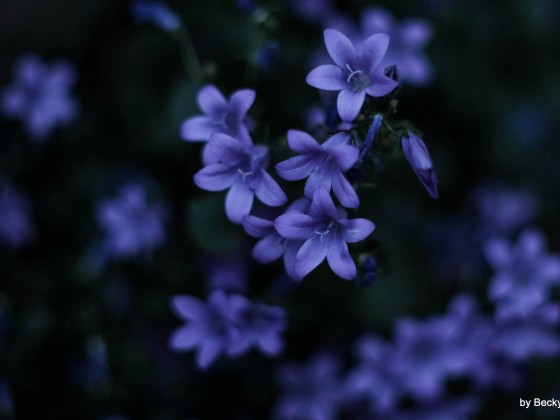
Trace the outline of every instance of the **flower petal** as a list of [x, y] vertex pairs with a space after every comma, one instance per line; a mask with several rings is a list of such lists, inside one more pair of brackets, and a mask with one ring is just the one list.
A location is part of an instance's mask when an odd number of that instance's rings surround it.
[[243, 90], [239, 90], [233, 93], [230, 99], [230, 112], [237, 117], [240, 122], [246, 114], [253, 103], [255, 99], [256, 93], [253, 89], [244, 89]]
[[182, 295], [173, 296], [170, 300], [170, 306], [176, 315], [181, 318], [187, 320], [198, 320], [206, 318], [208, 313], [207, 305], [203, 302], [196, 298], [190, 296]]
[[248, 215], [252, 207], [254, 199], [254, 192], [250, 190], [246, 184], [242, 182], [237, 182], [233, 184], [226, 197], [225, 209], [229, 220], [236, 224], [241, 224], [243, 220], [244, 216]]
[[194, 181], [199, 188], [210, 191], [219, 191], [224, 190], [232, 186], [238, 178], [239, 176], [235, 168], [219, 163], [215, 163], [204, 168], [195, 174]]
[[357, 56], [356, 50], [351, 40], [339, 31], [332, 29], [326, 29], [324, 32], [324, 39], [327, 50], [334, 63], [341, 68], [344, 68], [349, 63], [356, 60]]
[[230, 166], [238, 165], [243, 159], [247, 158], [250, 152], [245, 145], [238, 140], [225, 134], [219, 133], [215, 133], [210, 138], [208, 145], [211, 151], [219, 160], [221, 162]]
[[298, 130], [289, 130], [287, 134], [287, 139], [291, 150], [298, 153], [302, 154], [306, 154], [312, 152], [320, 150], [320, 146], [314, 138], [306, 132]]
[[348, 89], [343, 89], [339, 94], [337, 100], [337, 109], [341, 118], [345, 122], [353, 122], [358, 115], [364, 102], [366, 91], [363, 90], [358, 92]]
[[331, 156], [335, 159], [337, 165], [342, 171], [346, 171], [352, 167], [357, 161], [359, 157], [359, 149], [351, 144], [343, 144], [338, 146], [330, 147], [328, 151]]
[[256, 179], [255, 186], [255, 192], [260, 201], [272, 207], [281, 206], [287, 202], [287, 197], [275, 180], [262, 168]]
[[375, 228], [374, 223], [366, 219], [360, 218], [341, 221], [343, 228], [343, 237], [344, 241], [350, 243], [354, 243], [364, 239], [372, 233]]
[[203, 116], [195, 116], [184, 121], [181, 127], [180, 133], [183, 140], [190, 141], [207, 141], [212, 134], [216, 132], [216, 128], [215, 125], [210, 118]]
[[368, 94], [373, 97], [382, 97], [387, 95], [393, 91], [397, 86], [398, 82], [380, 73], [373, 73], [370, 77], [372, 85], [365, 89]]
[[245, 230], [249, 235], [254, 237], [261, 238], [269, 234], [274, 231], [274, 222], [270, 220], [263, 219], [252, 215], [247, 215], [243, 220], [243, 226]]
[[223, 350], [223, 345], [220, 341], [216, 340], [211, 340], [205, 342], [204, 346], [198, 351], [196, 358], [196, 362], [199, 368], [205, 370], [213, 363]]
[[315, 156], [311, 155], [301, 155], [299, 156], [295, 156], [277, 164], [275, 168], [279, 176], [286, 180], [291, 181], [300, 180], [306, 178], [312, 173], [315, 166]]
[[346, 242], [343, 240], [337, 240], [332, 242], [328, 250], [327, 257], [328, 263], [335, 274], [346, 280], [351, 280], [355, 278], [357, 272], [355, 264], [350, 255], [348, 249]]
[[275, 233], [265, 236], [265, 237], [257, 243], [253, 249], [252, 254], [255, 259], [260, 262], [264, 264], [269, 263], [276, 260], [281, 257], [284, 251], [282, 243], [283, 239], [281, 236]]
[[324, 260], [327, 255], [328, 249], [328, 243], [320, 240], [319, 236], [315, 235], [306, 241], [299, 250], [296, 257], [295, 272], [297, 279], [302, 279], [319, 265]]
[[197, 97], [197, 101], [200, 109], [206, 114], [212, 117], [218, 116], [222, 113], [227, 112], [228, 104], [226, 100], [219, 90], [213, 85], [207, 85], [199, 90]]
[[326, 215], [333, 219], [337, 219], [338, 213], [333, 201], [329, 193], [326, 189], [322, 188], [318, 188], [313, 195], [313, 199], [311, 205], [310, 214], [321, 216]]
[[311, 86], [320, 89], [330, 91], [336, 91], [344, 89], [348, 87], [348, 84], [344, 78], [343, 71], [338, 67], [334, 65], [321, 65], [311, 71], [306, 78], [306, 82]]
[[314, 234], [315, 221], [311, 216], [299, 213], [288, 213], [278, 217], [275, 221], [275, 227], [280, 235], [287, 239], [296, 240], [306, 240]]
[[302, 241], [288, 241], [288, 244], [285, 243], [284, 258], [284, 265], [286, 272], [291, 279], [297, 280], [297, 277], [295, 271], [296, 260], [297, 254], [303, 243]]
[[186, 325], [174, 330], [169, 339], [168, 344], [171, 349], [175, 351], [186, 351], [191, 349], [201, 342], [203, 338], [200, 329], [190, 325]]
[[323, 164], [310, 174], [308, 179], [304, 188], [304, 192], [305, 196], [312, 199], [316, 191], [320, 188], [324, 188], [327, 192], [331, 190], [333, 173], [330, 169], [330, 165], [325, 165]]
[[356, 192], [352, 186], [343, 174], [338, 170], [333, 177], [332, 189], [334, 193], [340, 202], [341, 205], [348, 208], [354, 208], [359, 206], [359, 200], [358, 196]]
[[386, 53], [389, 43], [389, 35], [382, 33], [377, 33], [368, 37], [363, 43], [360, 49], [362, 59], [365, 66], [364, 70], [367, 69], [371, 73], [379, 65]]
[[277, 355], [282, 352], [283, 348], [283, 343], [281, 339], [277, 334], [273, 332], [268, 333], [259, 335], [257, 339], [259, 348], [266, 354], [271, 355]]

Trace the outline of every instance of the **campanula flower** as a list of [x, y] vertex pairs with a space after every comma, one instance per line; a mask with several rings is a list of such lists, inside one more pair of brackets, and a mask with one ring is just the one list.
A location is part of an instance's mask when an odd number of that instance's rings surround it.
[[152, 23], [162, 29], [169, 32], [178, 30], [181, 26], [181, 20], [177, 15], [166, 3], [159, 1], [138, 1], [132, 5], [132, 14], [136, 21], [143, 23], [144, 22]]
[[44, 141], [58, 125], [65, 125], [72, 121], [78, 112], [78, 105], [70, 91], [76, 81], [76, 70], [69, 62], [62, 60], [54, 61], [49, 64], [44, 63], [38, 56], [30, 54], [18, 59], [14, 67], [14, 80], [12, 84], [1, 91], [1, 109], [4, 116], [8, 118], [21, 120], [25, 132], [34, 141]]
[[319, 145], [315, 139], [305, 132], [296, 130], [290, 130], [287, 136], [290, 149], [299, 155], [277, 164], [276, 169], [277, 173], [283, 178], [290, 181], [308, 178], [304, 190], [306, 197], [311, 198], [319, 187], [323, 187], [328, 192], [332, 189], [341, 204], [346, 207], [353, 208], [359, 206], [359, 199], [354, 189], [344, 175], [358, 160], [359, 150], [350, 143], [350, 136], [346, 133], [339, 133], [331, 137], [324, 143]]
[[275, 222], [275, 229], [286, 239], [298, 241], [304, 241], [296, 256], [295, 273], [297, 280], [301, 279], [314, 269], [326, 258], [333, 272], [344, 279], [351, 280], [356, 277], [356, 266], [349, 253], [347, 243], [358, 242], [371, 234], [375, 226], [371, 221], [364, 219], [348, 219], [345, 211], [341, 208], [335, 206], [329, 194], [323, 187], [318, 187], [314, 194], [311, 205], [307, 214], [300, 211], [292, 211], [277, 218]]
[[543, 234], [536, 230], [526, 230], [519, 237], [515, 245], [510, 244], [507, 240], [494, 238], [487, 241], [484, 248], [487, 259], [496, 272], [490, 283], [488, 290], [489, 297], [496, 303], [500, 304], [503, 309], [518, 314], [527, 314], [534, 308], [542, 304], [548, 299], [551, 287], [560, 283], [560, 255], [546, 253], [546, 240]]
[[397, 82], [386, 76], [380, 64], [387, 50], [389, 43], [389, 36], [381, 33], [370, 35], [358, 48], [342, 33], [333, 29], [326, 29], [324, 33], [325, 44], [329, 54], [335, 64], [321, 65], [310, 72], [306, 79], [308, 84], [319, 89], [330, 91], [340, 91], [337, 101], [337, 108], [342, 120], [349, 123], [356, 119], [365, 100], [366, 93], [373, 97], [383, 97], [395, 89]]
[[252, 141], [249, 145], [225, 134], [216, 133], [212, 135], [208, 145], [209, 152], [216, 157], [217, 162], [207, 166], [195, 174], [194, 179], [197, 186], [208, 191], [220, 191], [229, 189], [226, 199], [225, 207], [227, 216], [233, 223], [241, 224], [244, 218], [251, 210], [255, 195], [264, 203], [270, 206], [279, 206], [285, 204], [287, 197], [276, 182], [265, 170], [269, 162], [267, 147], [259, 145], [253, 146]]
[[138, 184], [128, 184], [120, 188], [116, 197], [103, 199], [96, 204], [95, 211], [95, 217], [104, 234], [103, 244], [102, 248], [107, 257], [112, 257], [117, 259], [133, 257], [143, 253], [149, 254], [165, 242], [166, 234], [164, 224], [166, 217], [165, 209], [159, 205], [149, 205], [144, 187]]
[[5, 181], [0, 183], [0, 243], [1, 243], [13, 249], [20, 249], [29, 243], [34, 238], [34, 228], [30, 216], [31, 207], [28, 198], [9, 183]]
[[[233, 93], [228, 101], [214, 85], [207, 85], [199, 90], [197, 97], [199, 108], [206, 114], [189, 118], [182, 123], [181, 130], [181, 137], [187, 141], [200, 141], [207, 142], [210, 138], [212, 134], [219, 133], [226, 134], [237, 139], [248, 146], [252, 145], [247, 126], [248, 122], [246, 116], [247, 112], [255, 100], [256, 92], [250, 89], [245, 89], [239, 90]], [[216, 163], [216, 158], [210, 154], [208, 148], [205, 148], [203, 154], [204, 164]]]
[[432, 38], [432, 28], [429, 22], [419, 18], [407, 19], [401, 23], [396, 21], [389, 11], [380, 7], [374, 7], [363, 12], [361, 23], [362, 33], [364, 37], [381, 32], [390, 35], [391, 43], [381, 63], [381, 67], [396, 65], [398, 69], [400, 79], [415, 85], [423, 85], [431, 81], [433, 77], [433, 67], [423, 50]]
[[438, 198], [437, 185], [438, 181], [434, 172], [431, 158], [426, 146], [420, 137], [409, 131], [408, 132], [409, 138], [403, 136], [401, 143], [404, 154], [418, 178], [432, 198]]

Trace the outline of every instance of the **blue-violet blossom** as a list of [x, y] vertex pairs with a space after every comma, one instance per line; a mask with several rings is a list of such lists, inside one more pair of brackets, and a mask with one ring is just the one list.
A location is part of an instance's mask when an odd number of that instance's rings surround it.
[[353, 208], [359, 206], [359, 199], [354, 189], [343, 174], [358, 161], [359, 149], [350, 143], [350, 136], [346, 133], [340, 133], [336, 134], [320, 145], [308, 134], [302, 131], [290, 130], [287, 135], [289, 145], [292, 151], [300, 154], [277, 164], [276, 171], [282, 178], [291, 181], [308, 178], [304, 190], [306, 197], [311, 198], [318, 187], [322, 187], [328, 192], [332, 189], [341, 204], [346, 207]]
[[14, 67], [14, 83], [1, 91], [1, 107], [3, 115], [8, 118], [21, 120], [26, 133], [32, 140], [43, 141], [56, 128], [57, 124], [64, 125], [72, 121], [77, 114], [78, 106], [70, 91], [76, 81], [76, 70], [69, 62], [62, 60], [55, 61], [50, 64], [43, 63], [37, 55], [25, 55], [17, 60]]
[[335, 64], [321, 65], [310, 72], [306, 79], [308, 84], [319, 89], [331, 91], [340, 91], [337, 101], [337, 108], [342, 120], [349, 123], [356, 119], [365, 100], [366, 93], [373, 97], [382, 97], [394, 90], [397, 85], [396, 81], [386, 76], [380, 64], [385, 54], [389, 44], [389, 36], [381, 33], [372, 35], [365, 40], [360, 47], [356, 48], [350, 39], [340, 32], [333, 29], [325, 29], [324, 34], [325, 43], [329, 54]]
[[270, 206], [281, 206], [287, 201], [287, 197], [276, 182], [265, 170], [269, 163], [268, 148], [261, 145], [253, 146], [252, 142], [248, 144], [224, 134], [217, 133], [212, 135], [208, 145], [209, 151], [216, 157], [217, 161], [205, 167], [194, 175], [194, 180], [197, 186], [208, 191], [218, 191], [229, 189], [226, 199], [225, 206], [227, 216], [233, 223], [241, 224], [244, 216], [248, 215], [252, 207], [255, 195], [264, 203]]
[[289, 212], [277, 218], [275, 222], [276, 229], [285, 239], [300, 241], [304, 241], [296, 256], [295, 273], [297, 279], [301, 279], [314, 269], [326, 258], [333, 272], [344, 279], [351, 280], [356, 277], [356, 266], [349, 253], [347, 243], [358, 242], [371, 234], [375, 226], [371, 221], [362, 218], [354, 219], [348, 219], [345, 210], [335, 206], [329, 194], [322, 186], [315, 191], [308, 214], [298, 211]]
[[138, 1], [132, 5], [132, 14], [136, 21], [141, 23], [145, 22], [152, 23], [162, 29], [169, 32], [175, 31], [181, 27], [181, 20], [177, 15], [166, 3], [159, 1]]
[[34, 230], [30, 215], [30, 204], [27, 197], [16, 189], [9, 183], [3, 181], [0, 187], [0, 243], [14, 249], [19, 249], [23, 247], [33, 239], [34, 234]]

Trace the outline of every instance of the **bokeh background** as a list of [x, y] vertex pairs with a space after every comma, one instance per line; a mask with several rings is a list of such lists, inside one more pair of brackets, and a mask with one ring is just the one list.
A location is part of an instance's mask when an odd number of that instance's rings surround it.
[[[0, 88], [13, 83], [13, 63], [25, 53], [35, 53], [47, 61], [65, 57], [77, 67], [77, 82], [72, 91], [79, 104], [79, 113], [72, 123], [54, 130], [44, 142], [31, 141], [18, 121], [0, 119], [0, 173], [28, 197], [34, 234], [24, 247], [3, 246], [0, 251], [0, 411], [7, 418], [100, 419], [104, 418], [159, 419], [269, 419], [280, 391], [274, 373], [283, 360], [304, 361], [321, 350], [336, 354], [343, 366], [351, 366], [353, 341], [364, 332], [390, 337], [393, 323], [405, 315], [420, 318], [443, 313], [448, 303], [458, 292], [470, 292], [480, 299], [483, 312], [492, 313], [486, 290], [493, 272], [480, 251], [486, 234], [506, 218], [519, 218], [503, 232], [512, 240], [525, 227], [536, 226], [546, 234], [551, 251], [560, 251], [560, 149], [560, 26], [560, 3], [554, 0], [485, 0], [302, 1], [171, 0], [167, 3], [184, 21], [200, 63], [199, 73], [188, 70], [192, 59], [184, 37], [133, 19], [132, 2], [120, 0], [5, 0], [0, 3]], [[365, 246], [379, 262], [376, 279], [366, 288], [340, 279], [323, 266], [298, 285], [285, 278], [281, 264], [261, 265], [250, 258], [251, 240], [241, 228], [230, 224], [223, 213], [223, 195], [198, 190], [191, 179], [200, 168], [200, 144], [181, 141], [178, 128], [185, 118], [197, 114], [196, 91], [205, 83], [213, 83], [227, 94], [246, 86], [258, 91], [250, 114], [255, 123], [254, 140], [270, 145], [273, 156], [286, 157], [285, 136], [287, 129], [305, 129], [307, 108], [321, 102], [317, 91], [304, 83], [315, 53], [323, 51], [321, 11], [325, 6], [357, 22], [362, 9], [383, 5], [399, 19], [421, 16], [433, 26], [433, 37], [425, 51], [434, 68], [433, 80], [422, 87], [404, 83], [398, 95], [400, 116], [414, 122], [428, 145], [439, 180], [440, 200], [430, 199], [404, 159], [387, 159], [376, 174], [375, 187], [360, 189], [360, 215], [376, 222], [376, 229]], [[241, 261], [246, 296], [288, 309], [284, 354], [279, 358], [266, 358], [254, 351], [237, 360], [222, 359], [206, 372], [197, 370], [191, 353], [176, 354], [167, 347], [168, 335], [181, 323], [169, 309], [168, 298], [179, 293], [205, 298], [212, 259]], [[93, 212], [100, 199], [114, 196], [120, 186], [132, 181], [144, 184], [153, 200], [165, 206], [165, 241], [146, 256], [95, 264], [95, 244], [103, 234]], [[554, 357], [522, 364], [524, 381], [513, 392], [487, 391], [472, 416], [483, 418], [554, 418], [553, 409], [519, 409], [519, 398], [560, 397], [559, 362]]]

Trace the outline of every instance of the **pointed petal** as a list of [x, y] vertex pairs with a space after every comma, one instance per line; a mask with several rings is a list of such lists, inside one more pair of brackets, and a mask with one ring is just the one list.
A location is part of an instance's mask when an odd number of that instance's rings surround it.
[[198, 351], [196, 358], [196, 363], [200, 369], [205, 370], [215, 361], [222, 351], [223, 347], [222, 343], [216, 340], [212, 340], [205, 343], [203, 347]]
[[348, 208], [355, 208], [359, 206], [359, 200], [358, 196], [356, 192], [352, 186], [343, 174], [338, 170], [333, 177], [332, 189], [334, 193], [338, 199], [341, 205]]
[[238, 174], [236, 169], [218, 162], [202, 169], [194, 175], [194, 182], [199, 188], [210, 191], [219, 191], [224, 190], [232, 186], [238, 178]]
[[296, 257], [295, 272], [297, 278], [302, 279], [319, 265], [324, 260], [327, 255], [328, 249], [328, 245], [326, 241], [322, 242], [319, 237], [319, 236], [315, 235], [306, 241], [299, 250]]
[[324, 32], [324, 39], [327, 50], [334, 63], [341, 68], [344, 68], [347, 64], [356, 60], [357, 56], [356, 50], [351, 40], [339, 31], [332, 29], [326, 29]]
[[336, 91], [344, 89], [348, 87], [348, 84], [344, 78], [344, 73], [339, 67], [332, 65], [321, 65], [311, 71], [306, 78], [306, 82], [311, 86], [320, 89], [330, 91]]
[[306, 154], [312, 152], [320, 150], [320, 146], [317, 142], [312, 136], [305, 132], [297, 130], [289, 130], [287, 134], [287, 138], [289, 146], [292, 151], [302, 154]]
[[329, 248], [327, 255], [328, 263], [334, 273], [346, 280], [351, 280], [355, 278], [357, 273], [355, 264], [350, 255], [348, 249], [346, 242], [340, 239], [333, 242]]
[[341, 221], [343, 228], [343, 238], [345, 242], [350, 243], [354, 243], [364, 239], [372, 233], [375, 228], [374, 223], [366, 219], [360, 218]]
[[495, 269], [500, 269], [509, 266], [512, 262], [511, 249], [509, 243], [505, 240], [496, 238], [492, 238], [485, 243], [483, 247], [483, 251], [486, 258], [489, 264]]
[[257, 243], [253, 249], [252, 254], [255, 259], [264, 264], [269, 263], [278, 259], [283, 253], [283, 249], [282, 242], [283, 238], [279, 234], [274, 233], [264, 237], [262, 240]]
[[249, 189], [245, 183], [241, 182], [235, 182], [227, 194], [225, 206], [227, 215], [230, 220], [231, 221], [236, 224], [241, 224], [243, 220], [244, 216], [248, 215], [252, 207], [254, 199], [254, 192]]
[[304, 193], [306, 197], [312, 199], [315, 193], [318, 189], [322, 188], [327, 191], [331, 191], [332, 181], [332, 176], [333, 174], [329, 166], [323, 164], [310, 174], [308, 179], [304, 188]]
[[238, 165], [243, 159], [247, 158], [250, 152], [245, 145], [238, 140], [225, 134], [219, 133], [215, 133], [210, 138], [208, 145], [211, 151], [221, 162], [230, 166]]
[[309, 176], [315, 167], [315, 156], [311, 155], [299, 155], [301, 156], [296, 156], [279, 163], [275, 167], [276, 171], [281, 178], [290, 181], [300, 180]]
[[202, 337], [200, 333], [200, 330], [192, 326], [188, 325], [179, 328], [174, 331], [169, 338], [168, 345], [172, 350], [177, 351], [186, 351], [191, 349], [201, 342]]
[[270, 332], [272, 333], [263, 334], [258, 337], [258, 343], [259, 347], [265, 354], [272, 355], [277, 355], [281, 353], [283, 349], [283, 344], [281, 338], [277, 334]]
[[366, 88], [366, 92], [373, 97], [382, 97], [387, 95], [393, 91], [397, 86], [398, 82], [380, 73], [373, 73], [370, 77], [372, 85]]
[[184, 295], [173, 296], [170, 300], [170, 306], [176, 315], [181, 318], [187, 320], [198, 320], [206, 318], [208, 313], [207, 306], [205, 303], [196, 298], [190, 296]]
[[296, 240], [306, 240], [314, 234], [315, 221], [311, 216], [299, 213], [288, 213], [278, 217], [275, 221], [275, 227], [281, 236], [287, 239]]
[[260, 201], [264, 202], [263, 203], [273, 207], [280, 206], [287, 202], [287, 197], [275, 180], [262, 168], [259, 175], [256, 179], [256, 185], [255, 192]]
[[365, 66], [364, 70], [367, 69], [371, 73], [380, 63], [385, 55], [386, 52], [389, 45], [389, 35], [382, 33], [377, 33], [368, 37], [363, 43], [360, 50], [362, 59]]
[[346, 171], [352, 167], [357, 161], [359, 157], [359, 149], [351, 144], [342, 144], [334, 147], [330, 147], [328, 151], [331, 156], [335, 159], [337, 165], [342, 171]]
[[353, 122], [358, 115], [364, 102], [366, 92], [364, 91], [357, 92], [347, 89], [343, 89], [339, 94], [337, 100], [337, 109], [341, 118], [345, 122]]
[[303, 243], [302, 241], [288, 241], [288, 243], [285, 243], [284, 257], [283, 259], [286, 272], [291, 279], [298, 280], [295, 272], [296, 258], [297, 254]]
[[230, 99], [230, 112], [237, 117], [240, 122], [247, 113], [249, 109], [252, 105], [254, 101], [256, 96], [256, 92], [251, 89], [242, 89], [244, 90], [239, 90], [233, 93]]
[[216, 116], [227, 111], [228, 105], [227, 101], [221, 93], [215, 86], [211, 85], [207, 85], [199, 90], [197, 97], [197, 101], [200, 109], [206, 114], [210, 116]]
[[254, 237], [261, 238], [269, 234], [274, 231], [274, 222], [270, 220], [263, 219], [252, 215], [247, 215], [243, 220], [243, 226], [245, 230], [249, 235]]
[[318, 216], [326, 215], [333, 219], [337, 219], [338, 213], [333, 201], [329, 193], [326, 189], [322, 188], [318, 188], [314, 194], [313, 193], [313, 198], [310, 211], [311, 215], [320, 215]]

